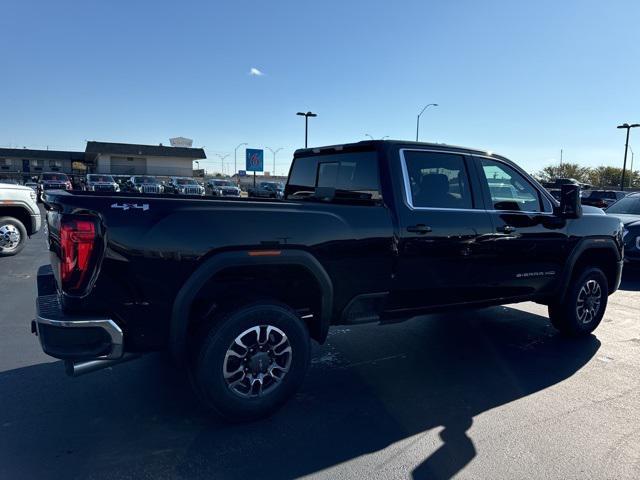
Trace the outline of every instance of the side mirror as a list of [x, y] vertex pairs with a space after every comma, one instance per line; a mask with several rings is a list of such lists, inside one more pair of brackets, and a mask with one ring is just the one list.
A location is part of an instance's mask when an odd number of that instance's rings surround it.
[[572, 184], [564, 184], [561, 186], [560, 199], [559, 215], [564, 218], [580, 218], [582, 215], [582, 208], [580, 192], [580, 186]]

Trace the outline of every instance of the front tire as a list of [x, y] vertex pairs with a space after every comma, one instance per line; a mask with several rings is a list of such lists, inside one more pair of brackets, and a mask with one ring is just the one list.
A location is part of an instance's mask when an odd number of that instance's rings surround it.
[[596, 329], [604, 316], [608, 299], [608, 282], [603, 272], [597, 268], [588, 268], [577, 277], [576, 281], [569, 286], [563, 301], [549, 304], [549, 315], [552, 325], [565, 335], [576, 337], [588, 335]]
[[6, 217], [0, 217], [0, 256], [10, 256], [18, 254], [24, 247], [27, 236], [27, 232], [23, 223], [14, 217], [4, 216]]
[[270, 415], [283, 405], [301, 385], [309, 364], [310, 352], [309, 334], [305, 324], [299, 319], [295, 312], [285, 305], [274, 302], [261, 302], [239, 308], [215, 320], [207, 335], [202, 341], [199, 354], [196, 359], [192, 376], [196, 389], [204, 403], [227, 419], [233, 421], [252, 420]]

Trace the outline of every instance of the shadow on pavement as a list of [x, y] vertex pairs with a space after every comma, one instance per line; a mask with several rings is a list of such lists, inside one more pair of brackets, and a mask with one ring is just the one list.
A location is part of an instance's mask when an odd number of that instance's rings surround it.
[[[567, 340], [555, 334], [546, 318], [505, 307], [420, 318], [399, 325], [334, 328], [327, 345], [317, 349], [307, 380], [300, 393], [276, 415], [261, 422], [238, 425], [227, 424], [206, 413], [196, 402], [184, 377], [156, 355], [77, 379], [65, 378], [60, 361], [0, 373], [0, 478], [243, 478], [290, 478], [318, 472], [384, 448], [416, 434], [439, 428], [442, 445], [424, 458], [412, 459], [414, 478], [451, 478], [473, 459], [477, 452], [468, 432], [474, 416], [549, 387], [570, 377], [593, 357], [600, 344], [594, 336], [579, 340]], [[369, 465], [372, 475], [386, 467], [373, 456]], [[351, 476], [363, 477], [361, 469]]]
[[620, 290], [631, 291], [640, 291], [640, 268], [636, 267], [635, 268], [627, 266], [625, 266], [623, 270], [623, 274], [621, 283]]

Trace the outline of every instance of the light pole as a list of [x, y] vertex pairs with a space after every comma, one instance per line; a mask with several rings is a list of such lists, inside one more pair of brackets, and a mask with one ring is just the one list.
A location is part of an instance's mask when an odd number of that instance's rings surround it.
[[309, 117], [317, 117], [317, 114], [308, 111], [305, 113], [301, 112], [297, 112], [297, 114], [296, 115], [305, 117], [305, 148], [307, 148], [308, 144], [308, 121]]
[[634, 177], [633, 165], [634, 159], [634, 152], [631, 146], [629, 146], [629, 150], [631, 151], [631, 156], [630, 175], [630, 187], [633, 187]]
[[275, 177], [276, 154], [283, 149], [282, 147], [278, 148], [279, 149], [274, 150], [269, 147], [265, 147], [273, 154], [273, 174]]
[[228, 156], [229, 158], [230, 154], [226, 154], [224, 155], [220, 154], [216, 154], [217, 157], [220, 158], [221, 162], [221, 172], [224, 177], [224, 161]]
[[238, 173], [237, 166], [237, 149], [241, 147], [242, 146], [246, 146], [249, 144], [247, 143], [241, 143], [235, 147], [234, 152], [234, 174], [236, 174]]
[[425, 106], [420, 112], [417, 116], [416, 136], [416, 142], [419, 141], [419, 128], [420, 118], [421, 116], [428, 107], [432, 106], [436, 107], [439, 105], [434, 103], [430, 103]]
[[620, 187], [621, 191], [624, 191], [624, 185], [626, 165], [628, 147], [630, 130], [632, 128], [640, 127], [640, 124], [631, 124], [625, 123], [616, 127], [619, 129], [626, 129], [626, 136], [625, 149], [623, 165], [622, 173], [621, 178], [621, 183]]
[[[375, 138], [371, 135], [367, 133], [364, 134], [364, 135], [369, 137], [371, 140], [375, 140]], [[386, 136], [382, 136], [380, 140], [383, 140], [387, 138], [391, 138], [388, 135]]]

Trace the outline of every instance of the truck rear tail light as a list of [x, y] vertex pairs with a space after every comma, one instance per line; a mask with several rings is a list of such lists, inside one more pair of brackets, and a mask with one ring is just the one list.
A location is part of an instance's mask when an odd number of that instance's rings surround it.
[[60, 276], [62, 289], [66, 292], [72, 294], [82, 293], [86, 287], [93, 271], [97, 237], [96, 232], [96, 225], [92, 219], [63, 219], [60, 228], [60, 244], [61, 248], [60, 263]]

